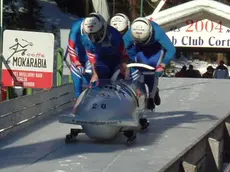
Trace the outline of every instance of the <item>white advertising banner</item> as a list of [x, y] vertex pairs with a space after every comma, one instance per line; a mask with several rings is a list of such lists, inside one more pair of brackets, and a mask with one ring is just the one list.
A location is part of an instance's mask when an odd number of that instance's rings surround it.
[[207, 19], [199, 20], [192, 20], [190, 19], [185, 21], [185, 26], [179, 28], [175, 26], [170, 29], [171, 31], [167, 32], [168, 37], [169, 37], [173, 44], [177, 47], [191, 47], [210, 48], [229, 48], [230, 46], [230, 28], [226, 27], [222, 21], [221, 20], [217, 21], [212, 21]]
[[53, 75], [54, 53], [54, 35], [51, 33], [35, 32], [12, 30], [5, 30], [3, 36], [3, 55], [4, 57], [2, 67], [2, 78], [4, 86], [21, 86], [27, 88], [51, 88], [53, 84]]

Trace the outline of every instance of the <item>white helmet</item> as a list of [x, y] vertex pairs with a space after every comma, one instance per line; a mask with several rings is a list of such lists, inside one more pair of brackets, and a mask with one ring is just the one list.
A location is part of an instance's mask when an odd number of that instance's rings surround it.
[[100, 14], [96, 13], [90, 13], [89, 16], [84, 19], [83, 26], [83, 32], [88, 35], [89, 39], [93, 42], [95, 43], [99, 43], [103, 41], [106, 35], [107, 31], [107, 23], [103, 17]]
[[120, 32], [122, 33], [123, 32], [130, 27], [130, 21], [128, 17], [124, 14], [120, 13], [115, 14], [113, 17], [112, 17], [110, 21], [110, 25], [116, 29]]
[[151, 38], [153, 33], [152, 26], [151, 22], [147, 19], [143, 17], [139, 17], [133, 21], [131, 25], [131, 33], [135, 42], [137, 43], [146, 44], [150, 41]]

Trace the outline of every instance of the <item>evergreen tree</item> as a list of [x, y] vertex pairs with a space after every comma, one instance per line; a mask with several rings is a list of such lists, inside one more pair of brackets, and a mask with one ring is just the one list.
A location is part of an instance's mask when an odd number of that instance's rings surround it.
[[17, 0], [11, 1], [13, 0], [5, 0], [4, 3], [4, 25], [5, 25], [7, 29], [11, 29], [28, 30], [34, 31], [38, 30], [42, 30], [44, 27], [44, 18], [42, 15], [41, 10], [42, 8], [37, 1], [38, 0], [24, 0], [23, 3], [24, 4], [19, 4], [19, 1]]
[[[85, 17], [86, 15], [86, 7], [85, 9], [87, 1], [87, 0], [54, 0], [57, 4], [57, 5], [61, 10], [61, 11], [65, 13], [69, 13], [73, 15], [76, 15], [80, 17]], [[89, 7], [88, 11], [91, 12], [95, 11], [94, 10], [91, 0], [88, 1], [89, 3]]]
[[19, 26], [18, 19], [20, 18], [20, 14], [16, 8], [16, 7], [13, 2], [12, 0], [5, 0], [3, 4], [4, 9], [3, 14], [3, 24], [5, 28], [9, 29], [13, 29], [18, 27]]

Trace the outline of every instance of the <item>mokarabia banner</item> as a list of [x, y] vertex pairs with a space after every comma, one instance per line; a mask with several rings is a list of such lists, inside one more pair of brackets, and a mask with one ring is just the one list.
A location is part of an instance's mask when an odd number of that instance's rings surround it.
[[5, 30], [3, 36], [3, 53], [4, 59], [3, 57], [2, 72], [2, 81], [5, 86], [21, 86], [27, 88], [51, 88], [53, 85], [53, 74], [54, 52], [54, 36], [52, 33], [34, 32], [25, 31], [9, 30]]

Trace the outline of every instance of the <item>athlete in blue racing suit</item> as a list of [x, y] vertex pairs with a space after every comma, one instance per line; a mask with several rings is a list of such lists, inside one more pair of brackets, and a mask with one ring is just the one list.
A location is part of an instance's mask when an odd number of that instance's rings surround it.
[[129, 58], [128, 54], [125, 51], [122, 36], [116, 29], [109, 25], [107, 23], [102, 16], [96, 13], [91, 13], [84, 21], [83, 25], [83, 29], [85, 34], [82, 37], [82, 43], [86, 51], [89, 60], [91, 64], [93, 73], [91, 78], [90, 83], [98, 83], [99, 79], [107, 79], [111, 78], [113, 74], [119, 65], [123, 75], [126, 69], [126, 65]]
[[[71, 113], [75, 114], [77, 104], [78, 104], [77, 100], [82, 91], [83, 77], [83, 74], [85, 74], [85, 69], [90, 69], [90, 64], [87, 58], [86, 52], [83, 45], [81, 41], [82, 33], [82, 24], [84, 20], [84, 18], [78, 18], [73, 24], [69, 35], [68, 46], [68, 51], [70, 58], [71, 65], [70, 66], [71, 75], [73, 80], [75, 97], [76, 101], [75, 106], [74, 104], [73, 112]], [[84, 77], [87, 78], [87, 75]]]
[[[149, 75], [145, 76], [145, 83], [148, 85], [150, 94], [147, 107], [151, 110], [155, 108], [155, 104], [158, 105], [160, 104], [160, 99], [157, 86], [158, 84], [158, 77], [162, 75], [165, 69], [165, 66], [169, 64], [174, 57], [176, 52], [176, 50], [174, 46], [168, 37], [165, 32], [158, 24], [143, 17], [139, 17], [132, 22], [131, 27], [126, 33], [123, 38], [124, 39], [125, 47], [131, 59], [136, 62], [139, 63], [147, 64], [151, 66], [155, 67], [156, 71], [155, 72], [155, 76]], [[134, 80], [138, 78], [138, 69], [131, 74]], [[156, 96], [154, 95], [156, 91]]]
[[70, 58], [71, 62], [71, 66], [70, 68], [74, 84], [75, 98], [77, 99], [72, 112], [73, 116], [75, 114], [78, 102], [78, 98], [82, 91], [82, 87], [83, 79], [86, 79], [87, 84], [91, 76], [85, 73], [85, 69], [91, 69], [93, 72], [93, 76], [92, 74], [90, 82], [98, 81], [99, 78], [107, 78], [111, 77], [116, 67], [122, 62], [124, 63], [123, 65], [121, 65], [122, 72], [124, 72], [125, 68], [125, 62], [128, 57], [124, 50], [124, 44], [121, 36], [117, 30], [107, 25], [102, 16], [96, 13], [92, 13], [85, 19], [81, 18], [76, 21], [73, 25], [69, 36], [69, 40], [68, 51]]

